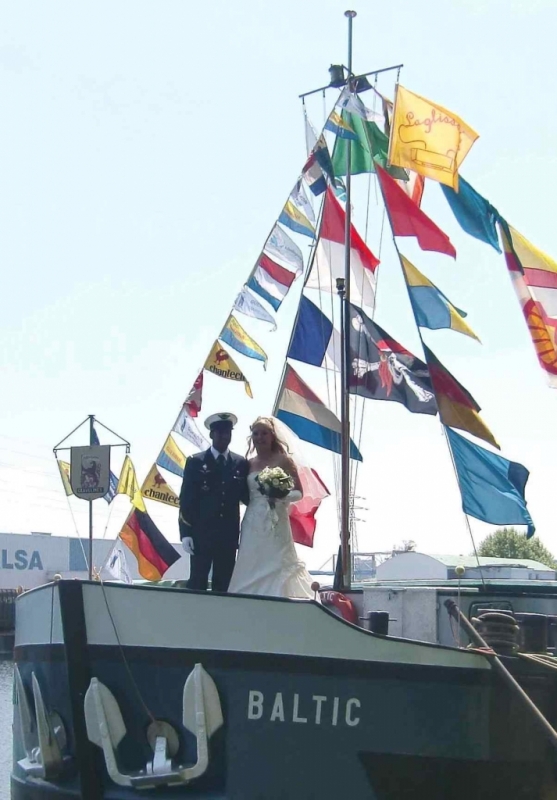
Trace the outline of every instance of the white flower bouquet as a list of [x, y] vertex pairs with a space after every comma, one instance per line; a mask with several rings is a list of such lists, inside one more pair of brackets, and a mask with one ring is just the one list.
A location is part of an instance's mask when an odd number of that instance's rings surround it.
[[256, 477], [257, 484], [260, 492], [267, 497], [270, 506], [274, 508], [275, 500], [280, 499], [284, 499], [294, 488], [294, 479], [289, 475], [280, 467], [265, 467]]

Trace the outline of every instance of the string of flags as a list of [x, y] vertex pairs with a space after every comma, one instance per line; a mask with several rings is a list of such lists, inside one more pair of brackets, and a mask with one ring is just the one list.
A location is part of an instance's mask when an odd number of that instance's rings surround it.
[[[255, 263], [236, 298], [225, 323], [194, 382], [158, 456], [140, 487], [129, 455], [118, 479], [111, 473], [108, 503], [118, 494], [128, 495], [132, 508], [119, 537], [137, 557], [140, 573], [148, 580], [159, 580], [178, 556], [146, 512], [145, 498], [177, 508], [179, 499], [160, 469], [182, 477], [186, 459], [173, 433], [201, 450], [210, 445], [195, 421], [202, 407], [205, 372], [243, 385], [247, 396], [254, 396], [248, 379], [226, 347], [267, 367], [268, 354], [239, 322], [238, 315], [261, 321], [277, 331], [277, 314], [291, 287], [304, 271], [304, 255], [291, 233], [312, 244], [312, 255], [286, 359], [339, 371], [340, 337], [332, 322], [307, 295], [305, 289], [337, 294], [336, 279], [345, 276], [345, 173], [349, 141], [352, 175], [375, 173], [383, 197], [418, 331], [449, 329], [479, 341], [464, 312], [399, 251], [395, 237], [414, 237], [421, 249], [456, 257], [456, 251], [448, 236], [420, 209], [426, 178], [437, 181], [459, 225], [466, 233], [502, 252], [541, 365], [553, 386], [557, 387], [557, 263], [521, 236], [460, 174], [460, 167], [479, 135], [452, 111], [398, 85], [394, 103], [374, 90], [381, 102], [382, 114], [367, 109], [357, 94], [344, 88], [320, 135], [315, 134], [306, 116], [308, 157]], [[425, 361], [416, 357], [369, 317], [365, 309], [374, 307], [378, 260], [352, 224], [350, 231], [350, 270], [357, 303], [350, 303], [350, 393], [370, 399], [394, 400], [412, 412], [439, 416], [445, 429], [457, 471], [464, 512], [496, 524], [526, 523], [530, 536], [535, 530], [523, 496], [528, 472], [523, 466], [490, 452], [457, 434], [454, 427], [499, 448], [497, 441], [479, 414], [481, 407], [422, 340]], [[339, 454], [341, 422], [287, 361], [274, 412], [302, 439]], [[316, 503], [299, 523], [306, 544], [313, 541]], [[65, 492], [71, 494], [68, 463], [57, 461]], [[361, 461], [361, 453], [351, 440], [350, 458]], [[321, 213], [316, 215], [311, 197], [322, 200]], [[336, 136], [330, 153], [324, 131]]]

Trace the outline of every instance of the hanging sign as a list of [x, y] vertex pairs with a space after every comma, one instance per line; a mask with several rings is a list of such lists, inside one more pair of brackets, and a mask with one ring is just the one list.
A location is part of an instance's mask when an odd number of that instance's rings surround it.
[[110, 445], [93, 445], [95, 446], [71, 447], [71, 458], [70, 481], [73, 492], [76, 497], [86, 500], [94, 500], [105, 496], [110, 489]]

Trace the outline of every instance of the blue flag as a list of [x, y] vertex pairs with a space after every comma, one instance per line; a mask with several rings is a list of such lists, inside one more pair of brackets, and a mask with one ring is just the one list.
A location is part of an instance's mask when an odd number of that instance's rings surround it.
[[95, 428], [93, 424], [91, 435], [91, 444], [94, 445], [99, 446], [100, 444], [99, 438]]
[[491, 245], [497, 252], [501, 252], [495, 224], [499, 215], [495, 208], [484, 198], [475, 191], [472, 186], [459, 175], [459, 189], [458, 193], [447, 185], [439, 184], [459, 224], [465, 232], [477, 239]]
[[332, 323], [311, 300], [302, 294], [299, 308], [299, 312], [287, 357], [320, 367], [335, 367], [340, 370], [340, 336], [334, 328]]
[[114, 473], [110, 470], [109, 487], [107, 493], [103, 497], [108, 504], [110, 504], [116, 495], [116, 492], [118, 484], [118, 479]]
[[525, 500], [525, 487], [530, 473], [522, 464], [510, 461], [471, 442], [449, 428], [445, 427], [456, 467], [462, 499], [462, 506], [465, 513], [483, 521], [494, 524], [522, 524], [528, 527], [528, 539], [534, 534], [535, 528]]

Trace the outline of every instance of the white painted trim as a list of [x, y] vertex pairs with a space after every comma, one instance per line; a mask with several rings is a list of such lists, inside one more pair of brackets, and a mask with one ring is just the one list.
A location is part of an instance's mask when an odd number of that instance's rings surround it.
[[129, 646], [206, 650], [302, 656], [367, 661], [400, 663], [483, 669], [490, 669], [487, 660], [481, 656], [449, 648], [428, 647], [420, 643], [379, 638], [345, 624], [314, 603], [303, 601], [286, 601], [251, 596], [200, 594], [106, 586], [104, 596], [100, 585], [86, 584], [83, 589], [88, 643], [114, 646], [117, 642], [106, 608], [106, 596], [122, 645]]
[[61, 615], [58, 589], [51, 583], [29, 592], [23, 594], [16, 599], [16, 618], [15, 647], [32, 644], [63, 644], [63, 637]]
[[[88, 644], [117, 646], [117, 640], [106, 606], [108, 601], [121, 644], [125, 646], [241, 652], [266, 655], [284, 655], [371, 662], [490, 670], [488, 660], [477, 654], [451, 648], [428, 646], [415, 641], [377, 637], [344, 623], [313, 602], [234, 595], [201, 594], [152, 588], [103, 584], [83, 583], [84, 603]], [[48, 643], [50, 635], [51, 586], [47, 586], [23, 596], [19, 601], [16, 645]], [[56, 590], [53, 642], [62, 642], [60, 616]]]

